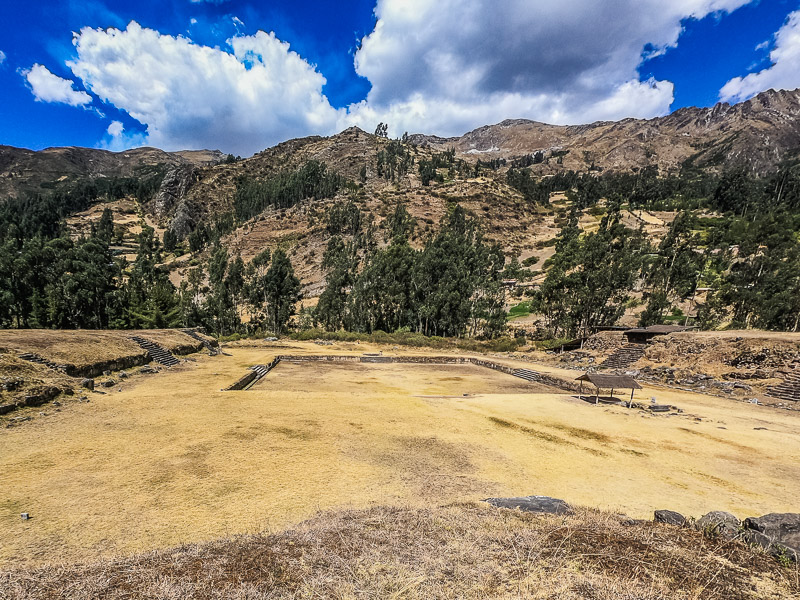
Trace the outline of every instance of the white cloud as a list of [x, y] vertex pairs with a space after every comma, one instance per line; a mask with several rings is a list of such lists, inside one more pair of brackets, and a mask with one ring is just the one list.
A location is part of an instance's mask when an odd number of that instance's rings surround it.
[[736, 77], [727, 82], [720, 90], [720, 99], [724, 101], [737, 102], [745, 100], [763, 91], [771, 89], [785, 89], [789, 90], [800, 88], [800, 9], [789, 15], [786, 22], [775, 35], [775, 43], [770, 55], [771, 66], [758, 72], [749, 74], [744, 77]]
[[459, 0], [378, 0], [375, 12], [377, 19], [375, 29], [363, 39], [355, 58], [356, 71], [373, 84], [366, 101], [352, 107], [348, 120], [372, 128], [378, 120], [388, 121], [393, 136], [405, 130], [454, 135], [483, 124], [518, 117], [556, 123], [584, 123], [592, 120], [655, 116], [667, 113], [673, 98], [671, 81], [640, 81], [638, 70], [644, 56], [654, 56], [677, 44], [684, 18], [701, 18], [714, 12], [734, 10], [752, 0], [626, 0], [549, 2], [476, 0], [466, 3]]
[[119, 121], [115, 121], [117, 120], [111, 122], [107, 129], [107, 133], [113, 138], [120, 137], [124, 131], [124, 125]]
[[[454, 135], [511, 117], [565, 124], [634, 117], [647, 118], [667, 113], [674, 97], [671, 81], [640, 80], [639, 70], [646, 57], [656, 56], [678, 43], [684, 19], [731, 11], [756, 0], [568, 0], [560, 2], [525, 0], [376, 0], [376, 24], [355, 55], [355, 70], [372, 84], [366, 99], [345, 108], [333, 108], [324, 94], [325, 77], [272, 33], [234, 34], [227, 49], [198, 45], [187, 37], [165, 35], [132, 22], [124, 29], [83, 29], [73, 37], [77, 57], [67, 64], [87, 90], [145, 125], [146, 134], [109, 133], [103, 144], [147, 143], [167, 149], [210, 147], [245, 155], [293, 137], [331, 133], [356, 123], [371, 132], [379, 121], [389, 122], [392, 136], [404, 131]], [[80, 101], [90, 101], [87, 93], [73, 90], [68, 80], [60, 80]], [[229, 15], [224, 20], [242, 28], [241, 20]], [[778, 43], [773, 54], [786, 45]]]
[[230, 41], [233, 53], [192, 43], [188, 38], [165, 35], [131, 22], [125, 30], [84, 28], [74, 37], [77, 58], [67, 63], [85, 86], [103, 100], [125, 111], [147, 127], [147, 143], [166, 149], [209, 147], [246, 155], [292, 137], [334, 132], [339, 114], [322, 93], [325, 78], [273, 34], [259, 32], [252, 36], [233, 37]]
[[91, 103], [92, 99], [86, 92], [73, 89], [74, 82], [60, 77], [52, 73], [44, 66], [40, 64], [35, 64], [30, 69], [21, 72], [26, 79], [37, 101], [52, 103], [62, 103], [74, 106], [82, 106]]
[[1, 65], [5, 62], [6, 58], [6, 54], [1, 50], [0, 51], [0, 65]]
[[126, 132], [122, 122], [115, 120], [109, 124], [105, 135], [98, 145], [99, 149], [100, 148], [117, 152], [126, 150], [131, 148], [143, 146], [147, 144], [147, 139], [145, 135], [137, 132]]

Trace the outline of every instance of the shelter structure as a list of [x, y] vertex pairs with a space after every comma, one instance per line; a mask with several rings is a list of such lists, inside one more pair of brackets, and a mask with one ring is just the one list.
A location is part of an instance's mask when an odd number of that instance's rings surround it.
[[624, 375], [617, 375], [590, 373], [586, 373], [575, 379], [580, 382], [579, 393], [583, 398], [583, 382], [591, 383], [596, 389], [595, 400], [595, 404], [600, 403], [600, 393], [602, 389], [609, 389], [611, 398], [613, 399], [614, 389], [630, 389], [631, 391], [629, 406], [633, 405], [632, 404], [635, 389], [642, 389], [641, 385], [632, 377]]
[[665, 335], [685, 331], [693, 328], [689, 327], [676, 325], [653, 325], [645, 328], [637, 328], [625, 330], [623, 333], [626, 338], [628, 343], [644, 344], [649, 343], [652, 338], [661, 335]]

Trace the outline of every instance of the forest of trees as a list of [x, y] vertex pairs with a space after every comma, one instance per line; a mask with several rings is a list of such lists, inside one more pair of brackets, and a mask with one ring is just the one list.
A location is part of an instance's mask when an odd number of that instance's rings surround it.
[[[131, 263], [111, 251], [114, 228], [111, 210], [106, 208], [88, 235], [76, 237], [70, 234], [63, 218], [69, 211], [81, 210], [102, 198], [113, 199], [134, 193], [139, 187], [108, 186], [105, 190], [79, 185], [70, 191], [42, 197], [8, 200], [0, 205], [0, 327], [89, 328], [150, 328], [204, 326], [211, 332], [223, 335], [247, 329], [281, 333], [285, 330], [300, 297], [300, 284], [285, 253], [277, 249], [273, 255], [266, 250], [245, 266], [241, 257], [230, 257], [220, 241], [221, 234], [229, 225], [230, 219], [218, 219], [215, 227], [206, 228], [209, 260], [189, 270], [187, 279], [177, 289], [170, 280], [168, 271], [162, 265], [163, 249], [152, 228], [145, 227], [139, 235], [135, 261]], [[246, 325], [241, 324], [244, 315], [251, 316]]]
[[[678, 311], [677, 304], [695, 297], [699, 287], [705, 294], [705, 301], [698, 303], [695, 324], [708, 329], [724, 324], [734, 327], [797, 331], [800, 327], [800, 172], [797, 166], [786, 166], [766, 178], [756, 178], [739, 168], [719, 175], [698, 172], [660, 178], [654, 168], [635, 173], [598, 176], [568, 173], [559, 176], [571, 184], [566, 195], [573, 201], [556, 240], [556, 254], [547, 262], [547, 277], [533, 297], [533, 310], [542, 314], [549, 336], [570, 337], [587, 334], [598, 325], [612, 325], [635, 300], [634, 291], [643, 292], [644, 307], [640, 315], [640, 325], [662, 324]], [[641, 231], [628, 228], [621, 223], [621, 206], [624, 201], [630, 210], [679, 210], [662, 241], [654, 245]], [[606, 200], [598, 230], [582, 234], [577, 225], [580, 210], [596, 206], [601, 197]], [[519, 178], [519, 174], [509, 171], [509, 177]], [[715, 212], [705, 215], [696, 208]]]
[[[614, 324], [626, 310], [635, 310], [644, 325], [687, 320], [681, 310], [688, 306], [695, 323], [702, 327], [730, 326], [797, 331], [800, 327], [800, 165], [787, 163], [768, 176], [757, 177], [740, 168], [717, 173], [687, 167], [678, 173], [662, 175], [653, 167], [622, 173], [580, 173], [565, 171], [549, 177], [537, 177], [530, 168], [539, 160], [533, 154], [528, 161], [513, 161], [504, 178], [534, 209], [554, 211], [560, 232], [552, 242], [556, 253], [541, 265], [543, 280], [537, 290], [528, 292], [532, 311], [541, 315], [543, 337], [563, 338], [584, 335], [601, 326]], [[146, 203], [158, 189], [164, 170], [154, 169], [137, 177], [79, 181], [69, 188], [0, 203], [0, 327], [111, 328], [202, 326], [221, 336], [239, 332], [285, 332], [300, 298], [300, 284], [284, 251], [263, 251], [249, 262], [230, 254], [221, 239], [239, 224], [271, 207], [286, 208], [308, 198], [329, 198], [355, 185], [313, 160], [296, 170], [282, 171], [267, 179], [241, 178], [237, 182], [232, 211], [199, 223], [183, 242], [168, 231], [161, 242], [147, 226], [137, 238], [136, 258], [130, 263], [111, 249], [118, 235], [108, 208], [87, 235], [78, 236], [65, 225], [65, 217], [95, 204], [132, 196]], [[504, 279], [528, 277], [515, 257], [509, 262], [498, 244], [485, 240], [479, 221], [454, 202], [438, 227], [418, 237], [415, 222], [402, 203], [379, 225], [351, 200], [339, 200], [325, 214], [326, 247], [322, 262], [326, 286], [315, 309], [303, 311], [304, 323], [332, 330], [345, 329], [360, 332], [409, 330], [426, 335], [496, 337], [504, 332], [506, 321]], [[473, 176], [483, 168], [501, 168], [500, 162], [468, 165], [450, 150], [415, 161], [424, 186], [452, 178]], [[409, 171], [414, 161], [406, 143], [392, 139], [381, 151], [381, 177], [392, 180]], [[641, 210], [678, 212], [664, 237], [656, 242], [631, 225], [631, 214]], [[186, 277], [176, 289], [163, 265], [164, 252], [187, 247], [194, 256]], [[551, 192], [565, 191], [569, 204], [556, 210], [549, 202]], [[596, 228], [580, 229], [579, 220], [588, 213], [599, 217]]]
[[323, 260], [327, 284], [314, 313], [315, 320], [328, 330], [344, 329], [361, 332], [409, 330], [427, 335], [495, 337], [504, 331], [506, 312], [502, 276], [505, 258], [499, 246], [485, 242], [476, 221], [468, 217], [463, 208], [456, 205], [444, 219], [437, 234], [426, 240], [422, 249], [412, 249], [409, 239], [416, 224], [401, 203], [385, 223], [385, 246], [379, 249], [368, 228], [354, 227], [330, 237]]

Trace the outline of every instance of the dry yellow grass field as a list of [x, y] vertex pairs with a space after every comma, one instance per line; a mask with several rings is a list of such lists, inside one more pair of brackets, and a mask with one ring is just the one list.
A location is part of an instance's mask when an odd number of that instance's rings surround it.
[[[252, 364], [265, 363], [276, 354], [365, 352], [370, 347], [342, 344], [324, 347], [299, 343], [286, 347], [233, 346], [229, 356], [195, 356], [196, 361], [156, 375], [135, 374], [105, 395], [92, 394], [90, 404], [75, 404], [21, 426], [0, 430], [0, 565], [38, 564], [106, 557], [216, 538], [230, 534], [282, 529], [326, 509], [395, 505], [425, 507], [502, 495], [548, 494], [575, 503], [648, 518], [656, 508], [669, 508], [697, 516], [712, 509], [729, 510], [741, 517], [795, 510], [800, 487], [800, 414], [705, 396], [648, 387], [637, 392], [637, 400], [676, 404], [686, 411], [678, 416], [657, 416], [617, 406], [592, 406], [562, 391], [535, 386], [503, 374], [470, 365], [283, 363], [249, 391], [222, 392]], [[537, 367], [571, 379], [576, 373]], [[21, 522], [19, 513], [30, 512], [32, 520]]]
[[136, 332], [121, 330], [59, 330], [56, 334], [53, 330], [43, 329], [1, 329], [0, 334], [0, 349], [11, 349], [22, 352], [33, 352], [56, 363], [67, 363], [82, 367], [100, 361], [141, 354], [145, 351], [129, 338], [136, 333], [173, 351], [196, 342], [179, 330], [171, 329], [140, 330]]

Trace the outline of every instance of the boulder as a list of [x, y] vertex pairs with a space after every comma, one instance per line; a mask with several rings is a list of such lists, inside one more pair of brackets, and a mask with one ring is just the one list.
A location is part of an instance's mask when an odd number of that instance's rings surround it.
[[754, 532], [761, 535], [752, 534], [759, 544], [763, 546], [763, 538], [769, 541], [769, 545], [788, 548], [795, 557], [800, 551], [800, 513], [771, 513], [760, 517], [751, 517], [744, 520], [744, 527], [749, 532]]
[[117, 383], [112, 379], [108, 380], [107, 380], [102, 383], [103, 387], [109, 388], [114, 386]]
[[524, 512], [528, 512], [554, 514], [568, 514], [572, 512], [571, 508], [565, 501], [545, 496], [529, 496], [525, 497], [499, 498], [489, 498], [484, 501], [498, 508], [518, 509]]
[[687, 519], [681, 514], [677, 512], [669, 510], [656, 510], [654, 513], [654, 522], [663, 523], [680, 527], [687, 526]]
[[81, 388], [89, 389], [90, 390], [94, 390], [94, 386], [95, 384], [94, 379], [88, 378], [81, 380]]
[[704, 515], [696, 521], [695, 527], [710, 536], [721, 536], [727, 538], [733, 538], [740, 534], [741, 524], [738, 518], [730, 513], [722, 511], [713, 511]]

